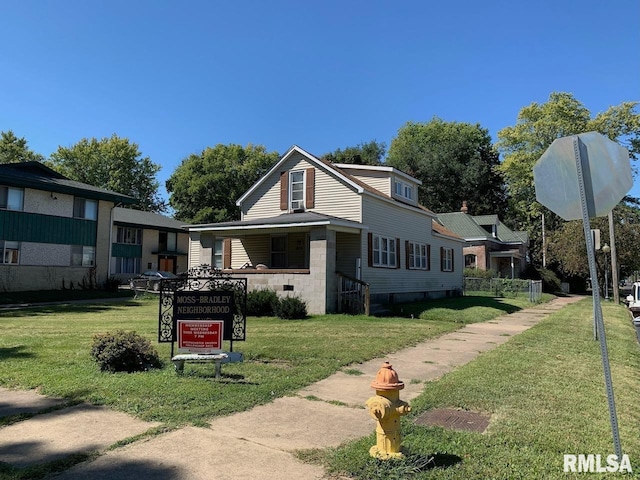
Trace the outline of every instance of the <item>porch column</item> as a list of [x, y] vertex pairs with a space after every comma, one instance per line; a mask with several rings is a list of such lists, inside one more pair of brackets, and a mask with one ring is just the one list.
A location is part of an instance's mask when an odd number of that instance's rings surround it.
[[310, 291], [306, 297], [309, 308], [309, 313], [319, 314], [324, 313], [332, 313], [336, 311], [337, 293], [337, 281], [335, 272], [336, 250], [336, 232], [322, 227], [310, 229]]

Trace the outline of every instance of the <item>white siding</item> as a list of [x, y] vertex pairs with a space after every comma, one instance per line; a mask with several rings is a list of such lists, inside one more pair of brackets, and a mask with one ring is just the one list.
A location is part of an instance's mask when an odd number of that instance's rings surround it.
[[342, 170], [351, 175], [360, 181], [376, 189], [386, 195], [391, 196], [391, 187], [392, 185], [389, 172], [372, 171], [354, 170], [350, 170], [342, 168]]
[[190, 232], [189, 237], [189, 249], [188, 256], [189, 268], [197, 267], [202, 264], [201, 259], [201, 254], [202, 248], [200, 240], [201, 236], [200, 232]]
[[360, 222], [360, 199], [358, 194], [350, 187], [343, 183], [334, 176], [327, 173], [325, 169], [307, 161], [305, 157], [296, 153], [275, 171], [244, 201], [242, 206], [243, 220], [249, 220], [273, 217], [287, 212], [280, 209], [280, 174], [285, 171], [298, 170], [304, 170], [311, 167], [315, 167], [315, 207], [308, 210]]
[[[363, 280], [371, 284], [371, 294], [383, 294], [421, 292], [438, 292], [462, 288], [462, 243], [438, 237], [432, 235], [432, 218], [420, 212], [387, 203], [369, 196], [364, 196], [364, 223], [370, 227], [368, 232], [399, 239], [400, 269], [368, 267], [368, 235], [364, 232], [362, 236], [363, 268]], [[405, 240], [431, 245], [430, 270], [410, 270], [406, 268]], [[454, 272], [440, 272], [440, 246], [454, 247]]]

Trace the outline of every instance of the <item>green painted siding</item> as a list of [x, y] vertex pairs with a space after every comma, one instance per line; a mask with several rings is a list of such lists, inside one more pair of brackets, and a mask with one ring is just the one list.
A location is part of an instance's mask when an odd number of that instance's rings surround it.
[[132, 245], [128, 244], [112, 243], [112, 257], [125, 258], [142, 258], [142, 245]]
[[34, 213], [0, 210], [0, 239], [4, 240], [73, 245], [96, 246], [97, 222], [89, 220], [38, 214]]

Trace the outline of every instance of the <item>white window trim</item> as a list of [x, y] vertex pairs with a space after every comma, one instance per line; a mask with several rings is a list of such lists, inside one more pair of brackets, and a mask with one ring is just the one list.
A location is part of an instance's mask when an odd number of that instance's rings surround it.
[[406, 182], [396, 179], [394, 181], [394, 192], [396, 196], [412, 201], [414, 200], [414, 186]]
[[[427, 244], [418, 242], [409, 242], [409, 263], [408, 268], [415, 270], [428, 270], [429, 265], [428, 256], [428, 250]], [[418, 252], [416, 255], [416, 251]]]
[[[372, 239], [372, 246], [373, 250], [372, 254], [372, 264], [374, 267], [389, 268], [396, 268], [397, 250], [398, 246], [395, 238], [381, 235], [373, 234]], [[387, 248], [383, 250], [383, 240], [386, 240]], [[386, 254], [387, 261], [383, 262], [383, 254]], [[378, 259], [376, 262], [376, 252]], [[375, 247], [377, 242], [377, 248]]]
[[443, 247], [442, 271], [447, 272], [452, 272], [453, 270], [453, 264], [452, 260], [453, 256], [453, 248]]
[[[212, 266], [222, 269], [224, 266], [224, 238], [220, 237], [214, 237], [213, 242], [211, 259]], [[219, 245], [219, 254], [217, 251], [216, 245]]]
[[128, 245], [142, 245], [142, 229], [133, 227], [118, 226], [116, 234], [116, 243]]
[[[290, 212], [297, 210], [305, 210], [306, 188], [306, 184], [307, 180], [306, 169], [301, 170], [293, 170], [289, 171], [288, 194], [288, 207]], [[293, 175], [301, 172], [302, 176], [302, 198], [294, 201], [300, 202], [300, 205], [294, 207], [293, 202]], [[294, 183], [300, 183], [299, 181]]]

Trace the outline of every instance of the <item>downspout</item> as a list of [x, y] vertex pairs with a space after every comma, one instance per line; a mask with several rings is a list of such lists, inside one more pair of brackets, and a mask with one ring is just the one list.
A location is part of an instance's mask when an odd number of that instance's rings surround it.
[[114, 203], [110, 210], [110, 222], [109, 231], [108, 260], [107, 279], [111, 278], [112, 274], [112, 259], [113, 231], [114, 213], [114, 209], [122, 204], [122, 202], [118, 203]]

